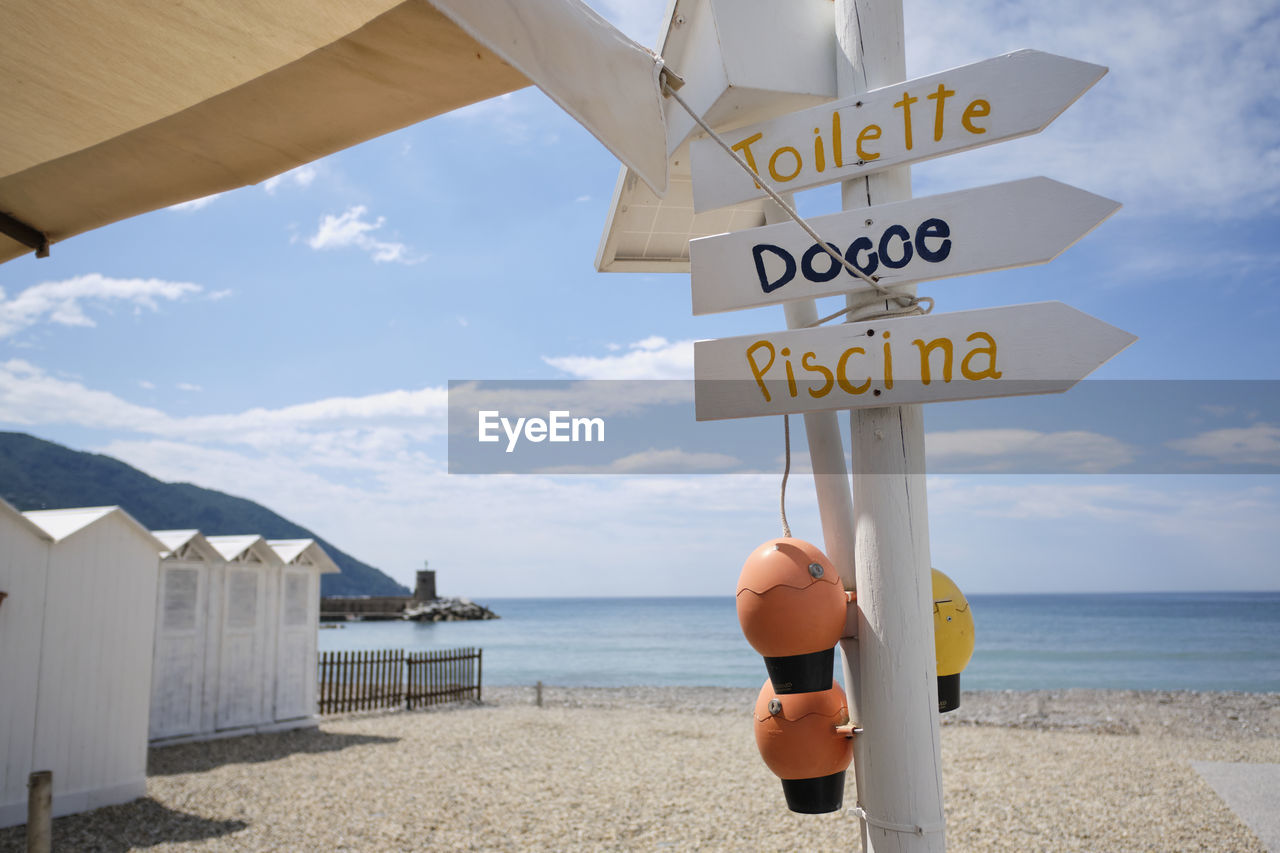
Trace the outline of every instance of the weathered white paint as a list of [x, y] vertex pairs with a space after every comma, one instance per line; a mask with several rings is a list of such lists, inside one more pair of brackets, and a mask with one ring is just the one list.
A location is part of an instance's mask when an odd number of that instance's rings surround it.
[[39, 676], [39, 651], [45, 607], [46, 568], [51, 537], [4, 501], [0, 499], [0, 590], [8, 594], [0, 606], [0, 707], [0, 827], [26, 821], [27, 775], [34, 769], [31, 763]]
[[170, 743], [314, 724], [316, 717], [317, 634], [319, 615], [319, 574], [340, 571], [314, 539], [266, 541], [255, 535], [204, 538], [197, 530], [156, 531], [155, 535], [171, 549], [161, 561], [152, 698], [151, 740]]
[[[145, 771], [158, 555], [165, 547], [119, 507], [28, 512], [24, 517], [47, 535], [44, 563], [38, 566], [43, 591], [38, 629], [26, 605], [14, 611], [26, 628], [19, 649], [36, 659], [34, 715], [25, 745], [19, 727], [30, 712], [27, 702], [17, 701], [4, 757], [5, 799], [0, 802], [0, 826], [23, 822], [26, 814], [25, 789], [14, 803], [9, 780], [36, 770], [53, 770], [53, 812], [57, 816], [130, 800], [145, 794]], [[31, 685], [29, 660], [19, 664], [15, 682]], [[29, 570], [24, 570], [24, 597], [36, 597]], [[15, 546], [28, 562], [34, 556], [29, 543]], [[10, 597], [0, 611], [0, 625], [7, 621]], [[0, 672], [0, 683], [8, 687], [8, 670]], [[1, 659], [11, 666], [7, 651]]]
[[160, 560], [150, 726], [149, 735], [152, 740], [193, 734], [201, 731], [205, 691], [206, 663], [210, 653], [208, 620], [212, 567], [222, 564], [222, 558], [197, 530], [153, 531], [169, 550]]
[[703, 420], [1059, 392], [1064, 391], [1137, 339], [1132, 335], [1057, 301], [960, 312], [904, 317], [697, 342], [695, 346], [695, 403], [697, 420]]
[[[1049, 262], [1118, 210], [1121, 204], [1042, 176], [931, 197], [860, 208], [808, 220], [817, 232], [849, 261], [886, 287]], [[694, 315], [753, 307], [778, 302], [872, 289], [865, 281], [844, 270], [794, 222], [692, 240], [690, 247]]]
[[220, 596], [222, 603], [216, 706], [214, 726], [218, 730], [244, 729], [270, 722], [268, 675], [272, 633], [269, 593], [272, 584], [277, 578], [282, 562], [259, 535], [207, 537], [209, 542], [225, 560]]
[[285, 565], [280, 577], [277, 614], [276, 669], [273, 718], [278, 722], [312, 719], [316, 714], [318, 657], [317, 644], [318, 637], [320, 574], [339, 572], [338, 567], [313, 539], [297, 540], [272, 540], [268, 543]]
[[[864, 819], [859, 821], [860, 848], [867, 853], [939, 853], [946, 849], [935, 662], [930, 611], [930, 560], [924, 465], [924, 430], [919, 406], [894, 406], [850, 411], [855, 539], [857, 639], [841, 638], [840, 647], [851, 718], [864, 729], [854, 742], [854, 767], [858, 803], [872, 819], [919, 827], [919, 833], [893, 832]], [[888, 85], [906, 78], [902, 0], [835, 0], [835, 26], [841, 57], [838, 68], [842, 97]], [[901, 166], [841, 184], [842, 207], [848, 209], [906, 200], [912, 196], [909, 167]], [[847, 307], [888, 306], [871, 292], [846, 295]]]
[[[778, 190], [795, 191], [1039, 132], [1108, 71], [1102, 66], [1032, 50], [1023, 50], [902, 83], [894, 83], [766, 122], [748, 125], [725, 137]], [[762, 196], [764, 191], [712, 140], [695, 140], [691, 146], [694, 210], [700, 212]]]

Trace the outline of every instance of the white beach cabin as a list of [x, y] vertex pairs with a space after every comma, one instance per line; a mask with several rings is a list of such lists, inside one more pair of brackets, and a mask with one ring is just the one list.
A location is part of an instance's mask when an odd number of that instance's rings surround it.
[[168, 530], [152, 532], [169, 549], [161, 556], [156, 603], [154, 659], [149, 737], [153, 740], [187, 736], [214, 729], [216, 704], [205, 700], [206, 696], [216, 698], [220, 625], [217, 596], [211, 595], [211, 589], [220, 591], [225, 560], [198, 530]]
[[279, 606], [277, 611], [276, 670], [274, 716], [276, 723], [302, 725], [315, 721], [317, 717], [318, 628], [319, 624], [320, 575], [340, 572], [339, 568], [321, 547], [312, 539], [272, 540], [268, 543], [284, 563], [280, 578]]
[[283, 562], [259, 535], [209, 536], [207, 540], [223, 559], [224, 565], [213, 595], [211, 624], [215, 626], [217, 657], [215, 697], [212, 701], [214, 730], [230, 734], [246, 733], [273, 721], [269, 687], [274, 679], [273, 622], [271, 615], [276, 608], [275, 595]]
[[158, 556], [165, 546], [118, 506], [20, 513], [0, 500], [0, 591], [6, 592], [0, 616], [0, 827], [26, 822], [27, 776], [34, 770], [53, 772], [53, 815], [62, 815], [127, 801], [145, 795], [148, 720]]
[[168, 549], [159, 562], [150, 733], [152, 743], [171, 743], [314, 725], [317, 721], [316, 692], [320, 574], [340, 570], [313, 539], [267, 541], [257, 535], [205, 537], [195, 530], [154, 531]]

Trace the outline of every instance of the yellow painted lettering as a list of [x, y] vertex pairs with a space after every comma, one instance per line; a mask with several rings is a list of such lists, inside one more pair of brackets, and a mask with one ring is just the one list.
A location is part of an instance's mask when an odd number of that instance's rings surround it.
[[950, 90], [945, 88], [944, 84], [939, 83], [937, 90], [926, 97], [929, 99], [936, 100], [936, 104], [934, 128], [934, 141], [940, 141], [943, 135], [944, 121], [944, 104], [947, 97], [955, 95], [954, 90]]
[[887, 331], [882, 334], [885, 341], [883, 345], [884, 365], [884, 381], [886, 390], [891, 390], [893, 387], [893, 375], [892, 370], [893, 366], [891, 349], [888, 340], [891, 333]]
[[913, 145], [911, 115], [910, 108], [912, 104], [918, 102], [918, 98], [911, 96], [905, 90], [903, 99], [893, 105], [896, 108], [900, 108], [903, 110], [904, 132], [905, 148], [910, 151]]
[[842, 132], [840, 115], [838, 111], [833, 111], [832, 116], [832, 139], [833, 159], [836, 167], [843, 167], [842, 150]]
[[[774, 180], [781, 182], [786, 182], [796, 177], [799, 173], [802, 166], [802, 162], [799, 153], [795, 148], [788, 146], [783, 146], [773, 152], [769, 162], [768, 169], [771, 176]], [[782, 153], [789, 153], [795, 160], [795, 168], [790, 174], [784, 175], [778, 172], [776, 166], [778, 158]]]
[[[965, 339], [968, 343], [979, 339], [986, 342], [987, 346], [976, 347], [966, 354], [961, 364], [961, 373], [966, 379], [975, 380], [986, 378], [1000, 378], [1003, 374], [996, 369], [997, 349], [997, 344], [992, 335], [986, 332], [974, 332]], [[982, 371], [970, 370], [970, 360], [980, 353], [985, 354], [988, 360], [988, 367]]]
[[922, 339], [916, 339], [912, 343], [918, 347], [920, 351], [921, 368], [920, 373], [922, 384], [929, 385], [932, 379], [930, 358], [933, 350], [940, 348], [944, 354], [942, 375], [944, 383], [950, 383], [952, 375], [953, 351], [952, 340], [944, 337], [935, 339], [927, 343]]
[[855, 386], [848, 379], [846, 369], [849, 358], [855, 354], [865, 354], [865, 350], [860, 347], [853, 347], [844, 351], [837, 363], [836, 378], [841, 388], [846, 392], [852, 395], [858, 395], [866, 392], [871, 384], [870, 376], [860, 385]]
[[793, 366], [789, 358], [791, 351], [789, 348], [785, 347], [780, 350], [780, 354], [785, 358], [784, 365], [787, 378], [789, 396], [794, 399], [798, 394], [797, 386], [794, 375]]
[[977, 127], [972, 123], [972, 119], [986, 117], [990, 115], [991, 107], [988, 101], [981, 99], [974, 99], [966, 108], [962, 116], [962, 124], [967, 131], [976, 134], [981, 134], [987, 132], [986, 128]]
[[[767, 340], [760, 340], [748, 347], [745, 354], [750, 365], [754, 377], [766, 402], [771, 402], [771, 398], [764, 380], [765, 375], [771, 367], [775, 359], [775, 351], [773, 345]], [[768, 360], [763, 367], [759, 366], [755, 359], [755, 352], [761, 348], [768, 349]]]
[[764, 134], [757, 133], [731, 146], [732, 150], [740, 152], [754, 173], [759, 174], [759, 170], [750, 147], [754, 143], [760, 140]]
[[877, 159], [881, 156], [879, 152], [873, 153], [869, 153], [863, 149], [863, 141], [879, 139], [881, 136], [881, 129], [878, 125], [870, 124], [863, 128], [859, 134], [856, 141], [856, 149], [858, 157], [864, 161], [871, 161]]
[[[750, 167], [752, 171], [759, 175], [759, 170], [750, 147], [752, 143], [759, 141], [763, 135], [762, 133], [757, 133], [731, 146], [732, 150], [740, 152]], [[762, 187], [759, 183], [755, 181], [754, 186], [758, 189]]]
[[816, 358], [816, 352], [806, 352], [802, 355], [801, 364], [808, 371], [821, 374], [825, 380], [823, 385], [817, 390], [811, 387], [807, 389], [809, 394], [814, 398], [822, 398], [830, 392], [834, 384], [834, 376], [830, 370], [818, 363], [813, 363]]
[[825, 159], [823, 142], [819, 128], [814, 128], [815, 139], [814, 140], [814, 149], [815, 165], [816, 171], [820, 173], [825, 170]]

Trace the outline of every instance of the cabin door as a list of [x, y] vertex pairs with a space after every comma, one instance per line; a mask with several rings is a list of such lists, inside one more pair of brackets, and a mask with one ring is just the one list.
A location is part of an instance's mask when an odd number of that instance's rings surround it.
[[152, 686], [149, 737], [153, 739], [178, 736], [195, 733], [200, 725], [204, 654], [204, 639], [207, 586], [206, 572], [200, 567], [169, 566], [161, 570]]

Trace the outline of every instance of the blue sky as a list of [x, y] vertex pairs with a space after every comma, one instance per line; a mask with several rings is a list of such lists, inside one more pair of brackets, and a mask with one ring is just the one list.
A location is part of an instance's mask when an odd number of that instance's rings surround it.
[[[258, 500], [407, 583], [425, 558], [438, 570], [444, 595], [730, 595], [743, 559], [759, 542], [776, 535], [779, 440], [760, 447], [756, 476], [463, 477], [446, 474], [446, 387], [450, 379], [690, 378], [693, 340], [775, 330], [785, 325], [777, 307], [693, 318], [687, 274], [596, 274], [593, 262], [619, 166], [611, 154], [537, 90], [525, 90], [393, 133], [258, 185], [133, 219], [57, 244], [49, 259], [22, 258], [0, 266], [0, 426], [120, 458], [162, 479], [188, 481]], [[1042, 134], [913, 167], [917, 197], [1042, 174], [1125, 203], [1118, 214], [1050, 265], [921, 285], [941, 312], [1056, 299], [1136, 334], [1140, 340], [1094, 375], [1112, 379], [1280, 380], [1280, 55], [1280, 5], [1274, 2], [1005, 3], [994, 0], [906, 0], [908, 75], [921, 76], [1025, 47], [1107, 65], [1111, 72]], [[1228, 411], [1187, 394], [1186, 406], [1204, 418], [1194, 449], [1203, 458], [1252, 463], [1260, 475], [1102, 474], [933, 474], [929, 490], [932, 560], [971, 592], [1280, 588], [1280, 427], [1269, 407]], [[656, 43], [665, 0], [597, 0], [592, 5], [641, 43]], [[795, 534], [820, 542], [813, 491], [801, 477], [788, 490]], [[1099, 422], [1071, 447], [1096, 459], [1116, 438]], [[836, 193], [824, 188], [801, 197], [806, 213], [835, 211]], [[929, 442], [1001, 441], [1012, 437], [935, 431]], [[1051, 427], [1014, 436], [1024, 451]]]

